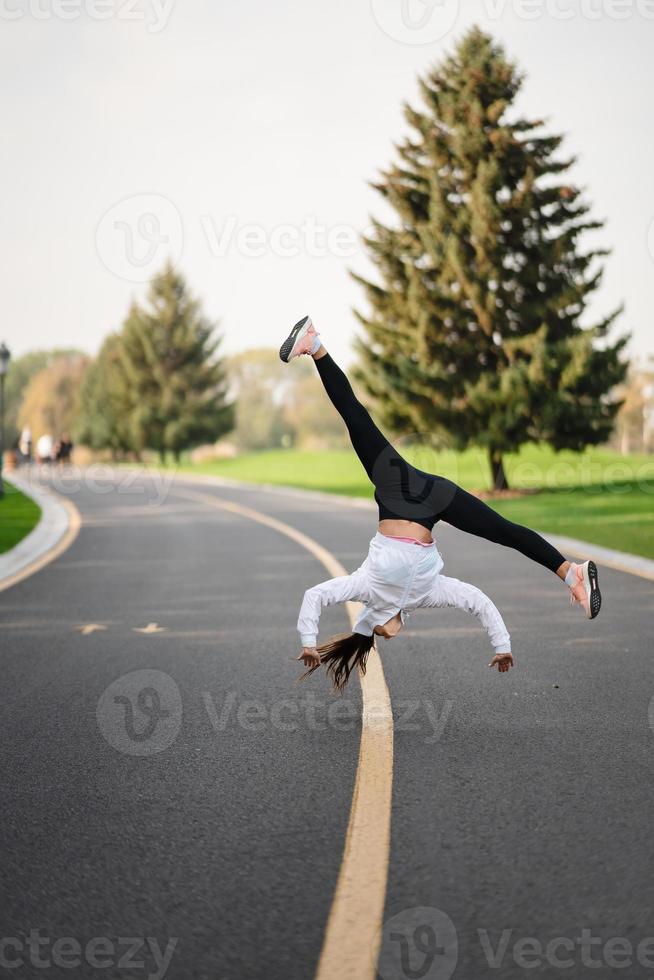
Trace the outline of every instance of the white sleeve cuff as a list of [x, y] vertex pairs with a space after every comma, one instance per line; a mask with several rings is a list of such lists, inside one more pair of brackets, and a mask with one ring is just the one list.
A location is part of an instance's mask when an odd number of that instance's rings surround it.
[[494, 645], [494, 649], [496, 654], [503, 653], [511, 653], [511, 645], [510, 641], [506, 641]]
[[317, 643], [317, 634], [301, 634], [301, 642], [303, 647], [315, 647]]

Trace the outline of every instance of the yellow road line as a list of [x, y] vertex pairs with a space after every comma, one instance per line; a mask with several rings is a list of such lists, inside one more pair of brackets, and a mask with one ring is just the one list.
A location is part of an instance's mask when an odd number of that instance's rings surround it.
[[77, 507], [67, 497], [58, 497], [59, 502], [65, 507], [68, 513], [68, 528], [60, 540], [51, 548], [36, 559], [12, 575], [0, 581], [0, 592], [4, 591], [36, 573], [56, 559], [68, 549], [78, 535], [82, 521]]
[[[388, 873], [393, 769], [393, 720], [389, 693], [377, 649], [370, 652], [366, 674], [360, 677], [363, 703], [361, 740], [355, 784], [343, 856], [315, 980], [375, 980]], [[347, 574], [345, 569], [332, 554], [313, 539], [284, 522], [256, 510], [212, 495], [188, 490], [180, 491], [175, 487], [172, 493], [220, 509], [229, 511], [272, 528], [298, 543], [318, 559], [332, 576]], [[347, 602], [348, 615], [352, 625], [360, 604]]]

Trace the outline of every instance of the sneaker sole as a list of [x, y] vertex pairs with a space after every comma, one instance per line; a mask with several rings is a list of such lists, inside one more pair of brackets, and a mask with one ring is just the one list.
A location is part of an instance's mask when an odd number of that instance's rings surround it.
[[308, 315], [296, 323], [292, 329], [289, 335], [280, 347], [279, 354], [280, 359], [287, 364], [290, 361], [293, 348], [298, 341], [304, 336], [311, 324], [311, 320]]
[[598, 583], [598, 574], [596, 564], [591, 560], [584, 569], [584, 579], [589, 596], [589, 606], [590, 614], [588, 618], [592, 619], [596, 618], [600, 611], [602, 599]]

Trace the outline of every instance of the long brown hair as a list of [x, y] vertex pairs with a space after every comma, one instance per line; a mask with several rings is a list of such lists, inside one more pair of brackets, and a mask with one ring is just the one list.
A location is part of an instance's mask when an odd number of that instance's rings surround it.
[[352, 670], [358, 666], [362, 674], [366, 673], [368, 655], [374, 644], [374, 636], [367, 636], [356, 633], [335, 635], [317, 648], [320, 658], [320, 663], [308, 669], [298, 680], [303, 680], [315, 671], [321, 665], [325, 666], [327, 673], [331, 678], [335, 690], [342, 692], [347, 684]]

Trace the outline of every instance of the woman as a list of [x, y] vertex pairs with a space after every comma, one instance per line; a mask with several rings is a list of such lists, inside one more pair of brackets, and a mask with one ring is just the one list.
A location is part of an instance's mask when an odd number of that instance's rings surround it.
[[[440, 519], [456, 528], [517, 550], [558, 575], [570, 589], [572, 603], [579, 603], [589, 619], [596, 618], [602, 604], [595, 562], [572, 563], [536, 532], [509, 521], [448, 479], [421, 471], [404, 460], [375, 425], [366, 409], [357, 399], [346, 376], [328, 354], [308, 316], [297, 322], [278, 352], [284, 363], [299, 355], [312, 356], [328, 396], [345, 421], [354, 449], [375, 488], [374, 496], [379, 508], [378, 532], [371, 540], [367, 558], [354, 573], [329, 580], [305, 591], [298, 622], [303, 650], [298, 658], [309, 668], [304, 677], [324, 663], [337, 689], [342, 690], [356, 665], [364, 672], [375, 635], [390, 639], [397, 635], [411, 610], [421, 607], [459, 607], [475, 614], [487, 631], [495, 651], [489, 666], [505, 673], [514, 665], [508, 632], [496, 607], [477, 587], [440, 575], [443, 564], [430, 531]], [[350, 634], [334, 637], [321, 646], [316, 646], [321, 607], [350, 600], [358, 600], [365, 605]]]

